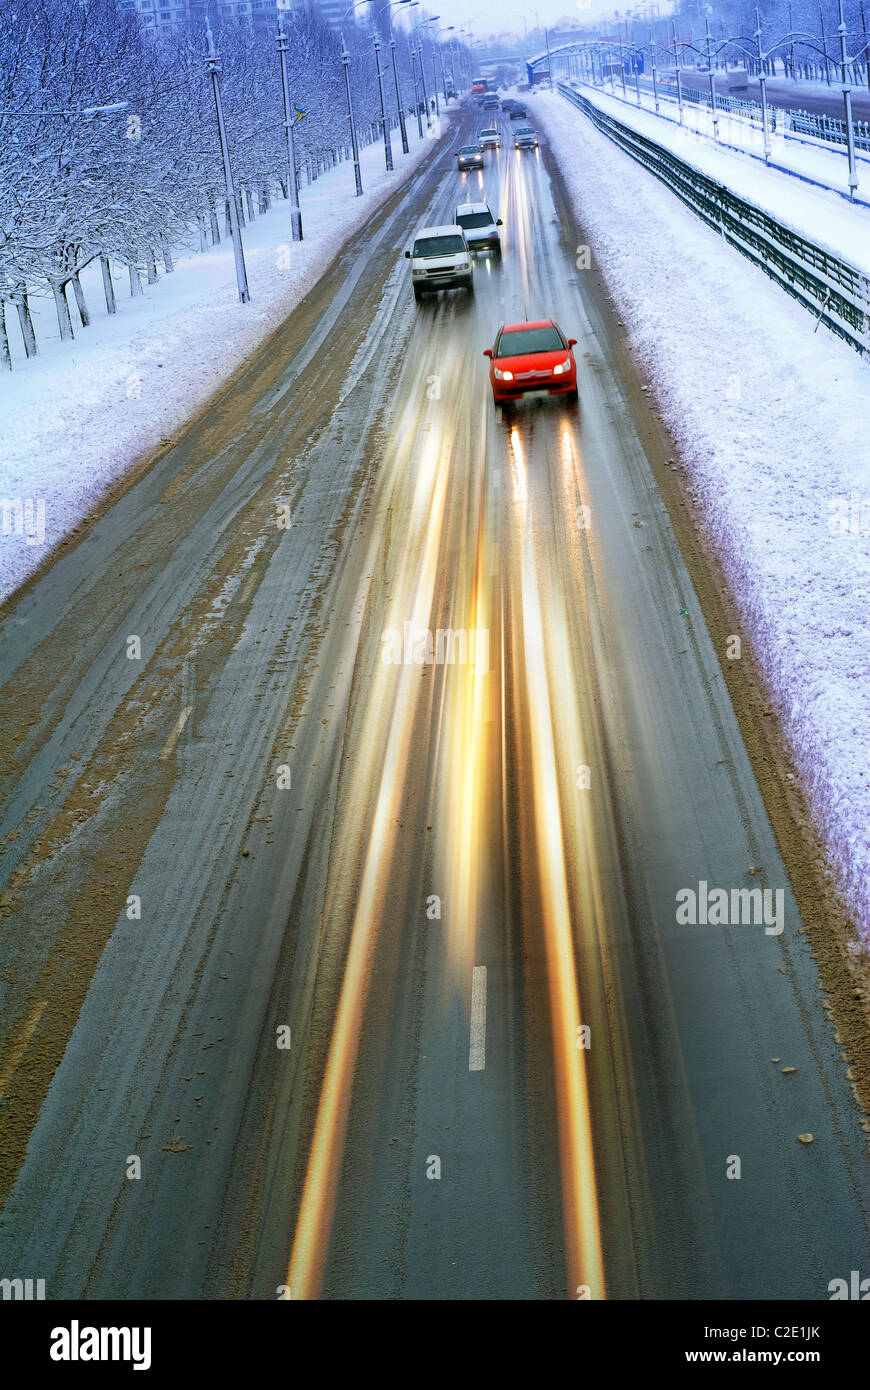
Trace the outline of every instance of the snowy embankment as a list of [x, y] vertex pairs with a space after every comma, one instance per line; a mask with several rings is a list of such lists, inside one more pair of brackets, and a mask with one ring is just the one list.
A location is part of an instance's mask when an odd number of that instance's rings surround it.
[[848, 900], [862, 936], [870, 944], [870, 393], [870, 364], [822, 328], [814, 333], [812, 317], [683, 206], [673, 194], [560, 97], [543, 93], [535, 98], [535, 116], [559, 161], [575, 209], [677, 443], [705, 529], [723, 568], [787, 738], [838, 885]]
[[[608, 115], [648, 137], [748, 201], [776, 216], [779, 220], [856, 266], [870, 271], [870, 209], [848, 203], [835, 192], [816, 187], [770, 167], [737, 150], [725, 148], [700, 131], [685, 127], [594, 88], [579, 84], [576, 91]], [[870, 168], [862, 163], [860, 196], [870, 197]], [[843, 155], [842, 187], [846, 187], [846, 159]], [[720, 117], [720, 131], [725, 135], [725, 117]], [[578, 111], [578, 118], [588, 124], [588, 119]]]
[[117, 315], [100, 312], [100, 272], [97, 262], [81, 277], [94, 315], [90, 327], [76, 327], [74, 343], [60, 343], [51, 299], [32, 301], [40, 350], [30, 361], [19, 354], [13, 371], [0, 374], [0, 504], [3, 512], [0, 539], [0, 598], [6, 597], [35, 570], [52, 548], [94, 511], [104, 493], [197, 413], [219, 387], [281, 323], [321, 276], [345, 241], [434, 148], [432, 139], [419, 138], [415, 120], [408, 120], [409, 155], [403, 155], [397, 133], [393, 135], [394, 172], [385, 173], [383, 144], [372, 144], [360, 152], [364, 195], [355, 197], [353, 165], [345, 162], [300, 190], [304, 240], [291, 245], [289, 203], [282, 199], [242, 230], [251, 303], [239, 304], [231, 239], [201, 254], [184, 255], [173, 272], [135, 298], [125, 297], [126, 271], [116, 279]]
[[[849, 195], [847, 146], [827, 143], [808, 135], [794, 135], [783, 126], [783, 112], [770, 108], [769, 123], [778, 118], [776, 130], [769, 130], [770, 161], [774, 172], [786, 169], [801, 178], [812, 180], [845, 195]], [[760, 123], [743, 112], [717, 108], [715, 124], [718, 128], [718, 138], [715, 133], [713, 115], [708, 105], [695, 104], [683, 98], [683, 127], [714, 148], [718, 146], [744, 152], [758, 161], [763, 159], [763, 135]], [[680, 125], [675, 83], [658, 77], [658, 114], [655, 109], [656, 98], [650, 86], [645, 84], [640, 90], [641, 108], [669, 123]], [[615, 91], [576, 84], [577, 90], [590, 97], [605, 95], [634, 111], [638, 110], [635, 88], [629, 80], [624, 95], [618, 82]], [[864, 202], [870, 201], [870, 157], [857, 149], [856, 158], [858, 183], [857, 197]]]

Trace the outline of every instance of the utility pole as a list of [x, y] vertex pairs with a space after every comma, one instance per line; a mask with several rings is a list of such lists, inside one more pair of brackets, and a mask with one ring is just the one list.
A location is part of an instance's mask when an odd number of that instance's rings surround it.
[[362, 196], [363, 190], [362, 184], [357, 137], [353, 111], [349, 73], [349, 54], [344, 37], [342, 32], [342, 59], [345, 81], [348, 116], [350, 127], [353, 157], [355, 181], [355, 196]]
[[405, 118], [400, 90], [398, 70], [396, 43], [391, 31], [390, 43], [398, 113], [403, 153], [409, 153], [409, 148]]
[[296, 165], [294, 133], [286, 61], [289, 39], [279, 18], [277, 41], [280, 58], [285, 127], [287, 146], [289, 184], [288, 189], [291, 205], [290, 209], [291, 221], [291, 237], [293, 241], [303, 241], [303, 234]]
[[820, 27], [825, 66], [825, 74], [827, 85], [831, 86], [831, 78], [826, 43], [826, 38], [822, 8], [820, 5], [819, 10]]
[[[793, 82], [795, 79], [795, 55], [794, 40], [792, 36], [790, 43], [790, 75]], [[788, 12], [789, 32], [790, 36], [794, 34], [792, 7], [792, 0], [788, 0]]]
[[[714, 139], [719, 139], [717, 110], [715, 99], [715, 82], [712, 55], [712, 38], [709, 25], [709, 18], [705, 19], [707, 56], [709, 77], [711, 109], [713, 124]], [[764, 87], [762, 78], [762, 97], [764, 100]], [[759, 39], [759, 52], [760, 50], [760, 37]]]
[[233, 178], [225, 128], [220, 88], [219, 63], [215, 50], [213, 37], [209, 21], [206, 15], [207, 46], [206, 66], [211, 78], [216, 111], [220, 144], [224, 170], [238, 291], [241, 304], [250, 301]]
[[381, 112], [381, 120], [383, 131], [386, 171], [393, 171], [393, 162], [388, 123], [384, 98], [383, 81], [383, 75], [380, 60], [380, 40], [376, 30], [374, 41], [374, 46]]
[[418, 126], [418, 132], [419, 138], [423, 139], [423, 133], [421, 113], [420, 109], [421, 103], [417, 80], [417, 74], [415, 64], [415, 59], [416, 55], [414, 42], [413, 39], [409, 41], [409, 49], [412, 75], [414, 90], [414, 102]]
[[763, 151], [765, 163], [769, 163], [770, 151], [770, 146], [767, 113], [767, 101], [766, 90], [767, 76], [764, 68], [761, 21], [758, 7], [755, 8], [756, 26], [755, 36], [757, 45], [757, 58], [759, 66], [759, 79], [762, 113]]
[[844, 15], [844, 0], [838, 0], [838, 34], [839, 38], [841, 75], [848, 151], [850, 200], [854, 202], [858, 181], [856, 166], [854, 132], [852, 119], [851, 90], [847, 74], [848, 61], [846, 39], [847, 32]]
[[680, 55], [675, 21], [671, 21], [673, 35], [675, 68], [676, 72], [679, 123], [683, 125], [684, 119]]

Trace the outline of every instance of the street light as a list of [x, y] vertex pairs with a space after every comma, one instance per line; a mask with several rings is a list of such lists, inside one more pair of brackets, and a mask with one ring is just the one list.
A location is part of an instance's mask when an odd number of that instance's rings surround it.
[[350, 58], [343, 32], [343, 24], [348, 15], [361, 4], [371, 3], [371, 0], [355, 0], [342, 14], [340, 33], [342, 45], [342, 60], [345, 80], [347, 105], [351, 136], [354, 168], [356, 196], [362, 196], [363, 191], [360, 166], [358, 144], [352, 103], [351, 90], [349, 78], [349, 66]]
[[[435, 66], [434, 40], [433, 39], [432, 62], [432, 69], [436, 119], [440, 119], [440, 109], [438, 93], [437, 74]], [[441, 17], [440, 15], [434, 15], [421, 22], [415, 28], [422, 28], [430, 24], [436, 23]], [[420, 52], [421, 74], [423, 70], [423, 64], [422, 43], [421, 45]], [[428, 101], [427, 104], [427, 129], [431, 124], [429, 118]], [[424, 97], [425, 95], [425, 82], [424, 84]]]
[[[426, 92], [422, 42], [418, 37], [417, 44], [417, 55], [419, 63], [424, 106], [426, 110], [427, 131], [431, 126], [428, 96]], [[414, 26], [412, 33], [416, 34], [428, 24], [435, 22], [441, 16], [432, 16]], [[418, 125], [422, 137], [422, 126], [419, 120], [419, 106], [418, 108]], [[436, 93], [436, 110], [437, 108], [437, 91]]]
[[[438, 43], [439, 64], [441, 69], [442, 89], [445, 105], [446, 106], [448, 99], [446, 89], [446, 83], [444, 70], [442, 46]], [[435, 38], [437, 42], [441, 34], [455, 31], [455, 26], [451, 25], [439, 29], [436, 33]], [[433, 72], [434, 70], [434, 57], [433, 59]]]
[[[408, 139], [399, 81], [396, 43], [392, 29], [392, 17], [390, 17], [390, 37], [391, 59], [393, 67], [398, 115], [401, 135], [403, 153], [407, 154], [409, 150]], [[411, 8], [419, 4], [421, 0], [391, 0], [376, 12], [375, 20], [386, 11], [396, 7], [403, 6]]]
[[246, 303], [250, 300], [246, 272], [230, 158], [226, 137], [220, 87], [219, 65], [209, 20], [206, 13], [207, 54], [206, 67], [211, 78], [216, 110], [220, 143], [223, 162], [238, 290], [240, 303]]
[[284, 125], [286, 134], [289, 175], [289, 186], [288, 190], [291, 202], [291, 241], [302, 241], [303, 237], [301, 210], [299, 204], [299, 196], [295, 153], [294, 122], [291, 118], [291, 109], [286, 61], [289, 39], [283, 27], [283, 21], [278, 19], [277, 43], [280, 59], [284, 115]]

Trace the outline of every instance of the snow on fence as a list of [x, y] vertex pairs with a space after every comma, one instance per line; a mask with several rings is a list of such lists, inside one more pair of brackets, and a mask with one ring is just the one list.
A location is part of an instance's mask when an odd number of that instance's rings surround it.
[[817, 319], [863, 354], [870, 351], [870, 277], [789, 227], [647, 137], [604, 112], [565, 83], [557, 83], [559, 93], [591, 119], [594, 125], [669, 187], [697, 215], [810, 311]]
[[[797, 134], [808, 135], [825, 142], [847, 145], [845, 120], [822, 113], [812, 113], [799, 108], [788, 108], [768, 104], [768, 124], [772, 131], [792, 131]], [[732, 96], [716, 91], [715, 96], [715, 108], [742, 115], [760, 124], [762, 120], [762, 105], [754, 100]], [[870, 121], [852, 121], [856, 149], [870, 152]], [[695, 105], [711, 108], [710, 93], [683, 85], [681, 89], [683, 99]], [[652, 82], [642, 79], [646, 90], [652, 90]]]

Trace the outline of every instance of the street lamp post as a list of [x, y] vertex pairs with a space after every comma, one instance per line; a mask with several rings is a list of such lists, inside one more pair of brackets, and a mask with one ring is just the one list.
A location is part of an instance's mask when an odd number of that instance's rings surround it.
[[216, 111], [229, 212], [239, 299], [242, 304], [250, 301], [238, 214], [238, 210], [233, 182], [231, 164], [225, 129], [220, 86], [219, 63], [215, 50], [213, 37], [209, 21], [206, 16], [207, 49], [206, 66], [211, 79]]
[[[393, 69], [397, 108], [403, 153], [407, 154], [409, 150], [406, 125], [399, 82], [397, 54], [397, 49], [392, 27], [392, 22], [390, 18], [390, 40], [391, 60]], [[410, 8], [419, 4], [420, 0], [390, 0], [376, 13], [376, 19], [386, 11], [402, 6]]]
[[350, 128], [355, 178], [355, 196], [362, 196], [363, 192], [357, 136], [353, 108], [349, 75], [350, 57], [343, 31], [343, 24], [348, 15], [362, 3], [369, 3], [369, 0], [357, 0], [346, 9], [342, 17], [340, 33], [342, 46], [341, 54], [345, 81], [347, 109]]
[[848, 62], [846, 42], [846, 29], [843, 0], [838, 0], [838, 32], [840, 48], [840, 64], [846, 128], [849, 171], [848, 180], [850, 191], [850, 200], [854, 201], [858, 181], [856, 169], [854, 133], [852, 119], [851, 90], [847, 75]]
[[291, 109], [286, 62], [289, 39], [279, 19], [277, 42], [280, 58], [284, 115], [284, 126], [286, 131], [289, 182], [288, 191], [291, 203], [291, 240], [301, 242], [303, 238], [301, 211], [299, 204], [299, 196], [295, 152], [294, 123], [291, 117]]
[[376, 30], [374, 44], [381, 113], [381, 120], [383, 131], [386, 171], [393, 171], [393, 165], [392, 152], [389, 133], [389, 124], [387, 120], [384, 97], [382, 68], [380, 62], [380, 41]]
[[[717, 111], [715, 97], [715, 83], [712, 56], [712, 38], [709, 25], [709, 19], [705, 19], [707, 58], [709, 74], [710, 97], [714, 139], [718, 140], [719, 136]], [[763, 103], [764, 101], [764, 77], [760, 77]], [[761, 49], [760, 38], [760, 28], [759, 26], [758, 41], [760, 54]], [[764, 116], [762, 120], [764, 126]], [[756, 17], [758, 12], [756, 8]]]
[[759, 82], [762, 112], [763, 152], [765, 163], [769, 163], [770, 153], [770, 145], [767, 115], [767, 104], [766, 89], [767, 77], [764, 67], [764, 58], [762, 46], [762, 35], [760, 14], [757, 6], [755, 10], [756, 20], [756, 30], [754, 36], [757, 43], [757, 58], [759, 66]]
[[672, 20], [672, 26], [674, 49], [674, 56], [677, 86], [678, 114], [680, 123], [683, 124], [684, 119], [680, 57], [675, 21]]
[[419, 139], [423, 137], [420, 93], [418, 88], [417, 75], [417, 71], [415, 66], [416, 52], [415, 44], [413, 38], [409, 42], [409, 51], [414, 91], [414, 102], [417, 119]]

